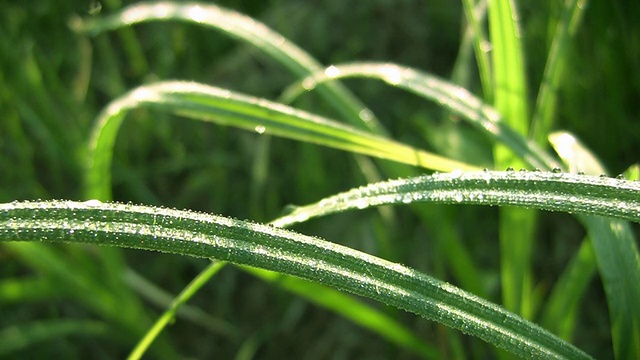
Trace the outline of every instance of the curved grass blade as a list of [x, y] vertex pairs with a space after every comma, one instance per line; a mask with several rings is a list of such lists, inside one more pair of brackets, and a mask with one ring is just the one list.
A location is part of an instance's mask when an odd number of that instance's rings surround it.
[[474, 169], [475, 167], [420, 150], [388, 139], [358, 130], [349, 126], [280, 104], [197, 83], [174, 81], [139, 87], [113, 101], [99, 116], [89, 147], [90, 157], [87, 174], [87, 198], [110, 199], [110, 168], [115, 140], [120, 126], [127, 112], [132, 109], [140, 107], [149, 107], [160, 108], [182, 116], [250, 130], [261, 134], [265, 133], [394, 161], [402, 163], [436, 170], [449, 169]]
[[605, 216], [640, 222], [640, 182], [584, 175], [549, 172], [521, 171], [508, 171], [504, 172], [488, 171], [464, 173], [460, 171], [455, 172], [388, 181], [368, 185], [326, 198], [314, 204], [296, 208], [289, 214], [273, 222], [274, 226], [288, 226], [316, 217], [353, 209], [361, 209], [382, 205], [422, 202], [433, 202], [451, 204], [465, 204], [511, 206], [517, 206], [544, 210]]
[[216, 216], [192, 212], [125, 204], [105, 204], [94, 200], [86, 202], [55, 201], [43, 202], [17, 202], [0, 205], [0, 241], [34, 241], [87, 243], [144, 249], [217, 259], [279, 272], [322, 283], [406, 310], [477, 337], [523, 357], [568, 358], [590, 358], [586, 354], [535, 325], [493, 304], [431, 277], [413, 270], [343, 246], [278, 228]]
[[[611, 332], [615, 354], [617, 358], [640, 358], [640, 312], [637, 303], [640, 298], [640, 256], [634, 236], [628, 224], [618, 221], [607, 222], [602, 219], [584, 216], [580, 218], [586, 226], [591, 243], [591, 247], [595, 253], [595, 259], [584, 256], [576, 262], [576, 269], [570, 275], [583, 282], [595, 264], [587, 262], [591, 260], [596, 262], [607, 298], [611, 324]], [[606, 174], [605, 168], [589, 149], [571, 134], [566, 132], [557, 132], [549, 135], [549, 140], [559, 155], [572, 171], [580, 171], [595, 174]], [[554, 296], [550, 305], [550, 311], [567, 306], [556, 302], [562, 300], [562, 296]], [[561, 294], [567, 290], [580, 291], [576, 283], [570, 289], [560, 288]]]
[[[114, 14], [101, 18], [91, 18], [84, 20], [75, 19], [71, 25], [75, 30], [94, 34], [139, 23], [157, 21], [180, 21], [204, 26], [221, 31], [227, 35], [254, 46], [282, 64], [294, 74], [301, 77], [321, 70], [323, 66], [302, 49], [262, 23], [245, 15], [213, 4], [196, 3], [158, 2], [133, 4]], [[337, 82], [320, 87], [318, 92], [348, 121], [353, 125], [383, 135], [385, 131], [372, 112], [363, 105], [342, 85]]]
[[545, 154], [506, 124], [498, 112], [465, 89], [436, 77], [413, 68], [386, 63], [378, 63], [359, 62], [347, 64], [334, 65], [321, 72], [316, 73], [289, 87], [281, 97], [288, 103], [303, 93], [314, 89], [316, 85], [343, 78], [362, 77], [381, 80], [392, 86], [405, 90], [427, 99], [435, 101], [447, 109], [469, 121], [476, 128], [496, 141], [505, 145], [531, 166], [542, 169], [550, 169], [557, 166], [556, 162]]

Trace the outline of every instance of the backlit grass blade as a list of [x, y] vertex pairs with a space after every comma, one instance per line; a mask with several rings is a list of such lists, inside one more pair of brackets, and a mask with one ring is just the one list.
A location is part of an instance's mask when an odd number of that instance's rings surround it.
[[[320, 70], [324, 67], [302, 49], [262, 23], [245, 15], [213, 4], [195, 3], [160, 2], [150, 2], [131, 5], [118, 12], [102, 18], [90, 18], [83, 20], [75, 19], [71, 25], [75, 30], [95, 34], [128, 26], [139, 23], [158, 21], [180, 21], [207, 27], [218, 30], [227, 35], [252, 45], [280, 63], [296, 75], [301, 77]], [[352, 125], [367, 129], [375, 133], [381, 134], [385, 132], [371, 111], [365, 108], [345, 87], [338, 83], [331, 83], [319, 89], [320, 94]]]
[[139, 342], [129, 355], [127, 359], [140, 359], [158, 335], [174, 318], [180, 306], [187, 302], [191, 297], [217, 273], [224, 267], [225, 262], [215, 262], [204, 271], [197, 275], [173, 301], [170, 306], [157, 320], [151, 328]]
[[[582, 242], [579, 250], [573, 257], [555, 284], [545, 305], [542, 315], [542, 325], [563, 338], [570, 341], [576, 325], [578, 307], [590, 281], [596, 275], [597, 265], [591, 239], [587, 236]], [[548, 139], [570, 173], [581, 173], [589, 175], [599, 175], [607, 172], [602, 165], [581, 142], [572, 135], [566, 132], [549, 133]]]
[[[616, 221], [608, 223], [599, 218], [581, 217], [587, 229], [595, 256], [591, 257], [584, 255], [574, 261], [575, 267], [568, 275], [578, 280], [568, 288], [559, 288], [556, 292], [563, 295], [552, 296], [548, 311], [560, 311], [575, 300], [566, 299], [562, 301], [562, 297], [569, 296], [566, 291], [583, 292], [579, 287], [580, 282], [584, 286], [589, 273], [595, 265], [591, 263], [596, 261], [608, 301], [610, 321], [615, 324], [611, 329], [615, 356], [619, 358], [636, 358], [640, 356], [640, 312], [636, 304], [640, 296], [640, 257], [633, 234], [628, 224]], [[568, 132], [557, 132], [549, 135], [549, 141], [571, 171], [598, 174], [606, 174], [605, 168], [584, 144]], [[554, 318], [556, 322], [563, 318]]]
[[110, 199], [110, 168], [113, 149], [118, 130], [127, 112], [134, 108], [145, 107], [159, 108], [186, 117], [249, 130], [261, 134], [265, 133], [384, 159], [421, 167], [437, 170], [457, 168], [462, 169], [473, 169], [473, 166], [452, 160], [433, 154], [378, 136], [358, 130], [349, 126], [280, 104], [205, 85], [188, 82], [162, 82], [154, 85], [144, 86], [135, 89], [115, 100], [99, 115], [90, 144], [90, 161], [88, 165], [87, 180], [88, 198]]
[[552, 211], [606, 216], [640, 222], [640, 182], [594, 176], [549, 172], [523, 171], [513, 171], [499, 172], [495, 171], [467, 172], [456, 171], [451, 173], [437, 174], [412, 178], [387, 181], [361, 187], [324, 199], [317, 203], [296, 208], [289, 214], [273, 222], [277, 226], [286, 226], [313, 218], [352, 209], [361, 209], [373, 206], [421, 202], [510, 206], [517, 206]]
[[387, 63], [359, 63], [354, 63], [334, 65], [321, 72], [316, 73], [291, 86], [284, 92], [283, 99], [288, 103], [305, 92], [315, 89], [316, 85], [343, 78], [358, 77], [377, 79], [385, 82], [390, 85], [413, 93], [426, 99], [435, 101], [446, 109], [461, 116], [480, 131], [490, 137], [497, 142], [505, 145], [531, 166], [542, 169], [555, 167], [555, 162], [536, 147], [528, 142], [522, 135], [516, 132], [505, 122], [500, 113], [464, 88], [413, 68]]
[[577, 30], [585, 9], [588, 5], [586, 0], [565, 0], [560, 17], [556, 25], [556, 29], [547, 58], [541, 86], [537, 97], [537, 101], [531, 124], [531, 137], [538, 144], [543, 144], [546, 139], [547, 134], [552, 130], [553, 120], [556, 108], [558, 92], [558, 88], [563, 77], [564, 69], [571, 41]]
[[[491, 45], [493, 86], [494, 86], [494, 105], [505, 121], [516, 133], [525, 136], [529, 134], [529, 125], [527, 84], [523, 52], [520, 40], [519, 16], [513, 0], [494, 0], [489, 2], [488, 15]], [[531, 265], [536, 215], [534, 211], [523, 209], [500, 208], [499, 225], [502, 297], [504, 306], [511, 311], [515, 311], [527, 318], [532, 318], [535, 310], [532, 298], [533, 279]], [[501, 170], [510, 167], [518, 168], [525, 166], [510, 147], [497, 143], [494, 147], [494, 167]]]
[[337, 244], [271, 226], [256, 224], [208, 214], [126, 204], [105, 204], [94, 200], [86, 202], [56, 201], [34, 202], [17, 202], [0, 205], [0, 241], [24, 241], [67, 242], [108, 245], [167, 252], [200, 257], [212, 258], [284, 273], [319, 282], [409, 311], [480, 338], [523, 357], [568, 358], [590, 358], [586, 354], [535, 325], [495, 305], [422, 273]]
[[[607, 221], [601, 218], [587, 217], [581, 217], [584, 222], [590, 224], [587, 228], [597, 260], [600, 276], [606, 293], [610, 319], [614, 353], [616, 359], [633, 359], [640, 357], [640, 308], [637, 303], [640, 298], [640, 257], [637, 244], [632, 231], [628, 223], [621, 221]], [[636, 212], [640, 208], [636, 205]]]

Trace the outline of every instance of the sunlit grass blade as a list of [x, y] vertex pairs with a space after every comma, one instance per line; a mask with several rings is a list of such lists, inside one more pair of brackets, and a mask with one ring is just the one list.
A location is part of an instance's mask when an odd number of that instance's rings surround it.
[[[193, 323], [210, 332], [213, 336], [222, 337], [233, 340], [238, 336], [239, 332], [238, 327], [224, 320], [211, 315], [201, 308], [187, 304], [188, 298], [184, 297], [186, 301], [176, 306], [175, 316], [180, 319]], [[125, 282], [145, 300], [157, 306], [162, 309], [167, 309], [171, 308], [173, 303], [176, 299], [176, 295], [169, 293], [131, 269], [127, 269], [124, 276]], [[192, 287], [196, 287], [200, 288], [200, 284], [192, 281], [183, 289], [183, 293], [188, 293], [195, 296], [195, 291], [189, 292], [188, 288]], [[204, 274], [213, 271], [208, 267], [218, 267], [217, 263], [212, 263], [200, 273]]]
[[[323, 68], [320, 63], [303, 50], [279, 34], [260, 22], [243, 14], [213, 4], [195, 3], [161, 2], [150, 2], [131, 5], [116, 13], [102, 18], [76, 19], [71, 23], [72, 27], [78, 31], [87, 32], [93, 34], [124, 27], [143, 22], [162, 21], [179, 21], [209, 27], [254, 46], [282, 64], [294, 74], [301, 77], [317, 71]], [[319, 89], [320, 94], [348, 121], [353, 125], [381, 134], [385, 132], [371, 111], [365, 108], [345, 87], [338, 83], [331, 83]]]
[[520, 356], [554, 358], [590, 358], [586, 354], [537, 326], [491, 303], [422, 273], [340, 245], [271, 226], [256, 224], [213, 215], [153, 207], [97, 202], [46, 201], [42, 202], [17, 202], [0, 205], [0, 241], [32, 241], [88, 243], [135, 248], [217, 259], [279, 272], [318, 282], [412, 312], [477, 337]]
[[531, 166], [542, 169], [552, 168], [557, 164], [534, 145], [529, 143], [522, 135], [515, 131], [505, 122], [500, 113], [464, 88], [413, 68], [387, 63], [360, 63], [354, 63], [334, 65], [323, 71], [314, 74], [289, 87], [283, 95], [283, 99], [289, 102], [303, 93], [314, 89], [316, 85], [343, 78], [358, 77], [370, 78], [383, 81], [390, 85], [413, 93], [426, 99], [435, 101], [446, 109], [462, 117], [481, 132], [489, 136], [495, 141], [505, 145]]
[[187, 301], [204, 285], [225, 266], [225, 262], [216, 262], [208, 267], [206, 271], [202, 272], [192, 280], [190, 284], [186, 286], [184, 290], [175, 298], [169, 308], [161, 315], [150, 329], [138, 343], [129, 355], [127, 359], [139, 359], [143, 356], [147, 349], [153, 342], [161, 331], [174, 319], [179, 307]]
[[562, 160], [569, 172], [574, 173], [582, 173], [592, 175], [596, 175], [607, 174], [607, 170], [595, 156], [582, 142], [569, 132], [563, 131], [559, 131], [548, 134], [548, 139], [554, 149]]
[[502, 115], [506, 123], [518, 133], [522, 135], [528, 134], [529, 127], [527, 89], [527, 84], [525, 66], [522, 45], [520, 41], [519, 16], [516, 10], [514, 2], [510, 0], [497, 0], [489, 2], [489, 24], [491, 44], [492, 66], [492, 71], [494, 91], [494, 106]]
[[[519, 16], [513, 0], [495, 0], [489, 2], [489, 25], [491, 45], [493, 86], [494, 90], [494, 106], [503, 117], [505, 122], [518, 134], [526, 136], [529, 131], [527, 84], [523, 52], [520, 39]], [[532, 211], [523, 209], [501, 208], [499, 226], [502, 297], [504, 306], [511, 311], [515, 311], [527, 318], [532, 318], [535, 310], [532, 300], [533, 279], [531, 265], [536, 213]], [[510, 148], [498, 142], [494, 147], [494, 167], [501, 170], [510, 167], [518, 168], [525, 165]]]
[[387, 181], [365, 186], [323, 199], [317, 203], [296, 208], [289, 214], [273, 222], [277, 226], [287, 226], [316, 217], [353, 209], [361, 209], [373, 206], [421, 202], [510, 206], [518, 206], [543, 210], [606, 216], [640, 222], [640, 183], [632, 181], [594, 176], [549, 172], [515, 171], [499, 172], [495, 171], [467, 172], [454, 172]]
[[[595, 255], [594, 258], [583, 256], [577, 260], [576, 267], [572, 274], [566, 274], [581, 280], [573, 284], [569, 290], [577, 292], [585, 291], [577, 285], [586, 286], [586, 278], [594, 265], [588, 262], [597, 260], [597, 264], [608, 301], [610, 320], [612, 324], [611, 331], [614, 347], [614, 353], [617, 358], [637, 358], [640, 354], [640, 312], [636, 304], [640, 296], [640, 256], [634, 236], [628, 224], [618, 221], [606, 222], [601, 219], [582, 216], [582, 220], [587, 229]], [[557, 132], [549, 135], [549, 141], [571, 171], [595, 174], [606, 174], [604, 166], [583, 143], [568, 132]], [[563, 296], [568, 296], [566, 288], [559, 288], [557, 292], [564, 295], [553, 296], [548, 311], [558, 310], [562, 305], [553, 302], [561, 302]], [[565, 307], [567, 302], [574, 302], [565, 298]], [[554, 320], [561, 321], [562, 317]]]
[[57, 319], [50, 321], [42, 321], [19, 325], [14, 325], [0, 330], [0, 355], [4, 358], [11, 358], [16, 356], [16, 354], [12, 354], [29, 347], [39, 346], [39, 343], [44, 343], [66, 337], [71, 335], [76, 336], [85, 336], [92, 337], [103, 336], [108, 333], [108, 329], [107, 325], [101, 322], [90, 320], [62, 319]]
[[242, 266], [242, 269], [264, 280], [279, 286], [315, 304], [330, 310], [350, 320], [354, 323], [360, 325], [373, 331], [389, 341], [398, 345], [409, 349], [425, 358], [435, 359], [442, 357], [437, 350], [420, 339], [409, 330], [390, 317], [379, 311], [346, 294], [325, 286], [290, 276], [260, 269]]
[[164, 82], [153, 85], [143, 86], [135, 89], [115, 100], [99, 115], [89, 148], [90, 160], [88, 166], [87, 179], [88, 199], [110, 199], [110, 169], [113, 147], [120, 125], [128, 111], [135, 108], [144, 107], [159, 108], [186, 117], [246, 129], [251, 131], [284, 137], [393, 161], [435, 170], [462, 169], [474, 169], [475, 167], [436, 155], [317, 116], [276, 103], [201, 84], [186, 82]]
[[[591, 238], [597, 261], [600, 274], [607, 298], [614, 352], [615, 357], [619, 359], [633, 359], [640, 357], [640, 308], [637, 303], [640, 298], [640, 257], [637, 244], [632, 231], [628, 223], [621, 221], [607, 221], [601, 218], [583, 217], [583, 222], [588, 223], [588, 233]], [[636, 210], [640, 209], [637, 205]]]
[[560, 17], [557, 23], [555, 32], [547, 58], [541, 86], [537, 97], [537, 101], [531, 123], [531, 137], [537, 144], [542, 145], [546, 139], [547, 134], [552, 130], [553, 121], [555, 114], [559, 86], [564, 73], [564, 68], [569, 52], [570, 43], [577, 30], [585, 10], [588, 5], [586, 0], [565, 0]]
[[[541, 320], [544, 327], [557, 334], [569, 342], [575, 329], [578, 306], [591, 280], [596, 274], [597, 266], [596, 259], [590, 237], [585, 237], [578, 251], [572, 258], [554, 286], [546, 303], [543, 310]], [[572, 135], [566, 132], [556, 132], [549, 134], [548, 139], [556, 152], [562, 160], [566, 169], [571, 173], [580, 173], [590, 175], [601, 175], [607, 173], [602, 165], [582, 143]]]

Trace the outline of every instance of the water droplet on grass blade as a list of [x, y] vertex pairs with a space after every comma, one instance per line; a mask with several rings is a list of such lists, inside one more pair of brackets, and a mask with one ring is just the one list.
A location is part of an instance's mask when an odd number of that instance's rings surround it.
[[332, 65], [325, 70], [325, 75], [330, 78], [336, 77], [340, 75], [340, 70], [336, 67]]
[[263, 125], [257, 125], [254, 130], [259, 134], [261, 135], [265, 133], [266, 129], [267, 128]]

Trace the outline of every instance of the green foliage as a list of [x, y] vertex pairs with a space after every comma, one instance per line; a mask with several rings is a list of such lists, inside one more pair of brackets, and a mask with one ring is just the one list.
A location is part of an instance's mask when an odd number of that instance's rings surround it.
[[[111, 1], [5, 3], [0, 14], [0, 307], [0, 354], [12, 357], [98, 357], [219, 358], [480, 358], [509, 356], [488, 343], [524, 357], [636, 358], [640, 357], [640, 263], [637, 242], [640, 203], [637, 159], [640, 129], [637, 119], [640, 47], [639, 5], [615, 2], [431, 1], [321, 1], [223, 2], [236, 9], [210, 4], [155, 2], [129, 5]], [[45, 200], [82, 198], [87, 202]], [[117, 247], [163, 251], [183, 256]], [[296, 232], [276, 228], [296, 225]]]

